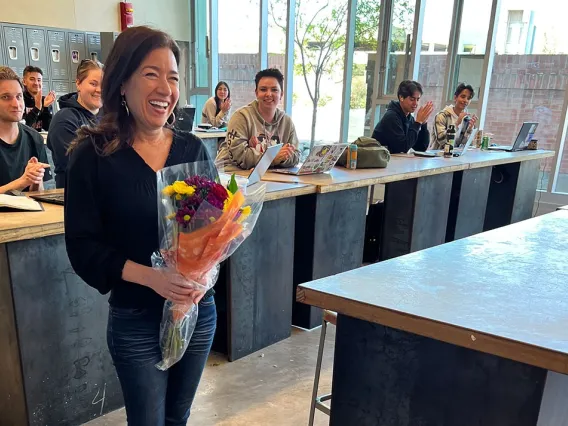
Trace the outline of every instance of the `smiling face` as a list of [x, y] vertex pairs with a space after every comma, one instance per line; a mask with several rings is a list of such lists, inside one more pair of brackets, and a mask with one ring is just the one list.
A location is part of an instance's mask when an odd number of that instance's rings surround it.
[[98, 69], [94, 69], [89, 71], [86, 77], [81, 81], [77, 80], [76, 82], [79, 95], [79, 103], [87, 109], [95, 114], [97, 113], [102, 106], [101, 85], [103, 74], [102, 70]]
[[23, 79], [23, 83], [27, 91], [31, 94], [35, 96], [42, 91], [43, 83], [43, 75], [38, 72], [29, 72], [25, 74]]
[[10, 123], [19, 122], [22, 118], [24, 110], [24, 102], [22, 89], [19, 83], [15, 80], [0, 80], [0, 122], [6, 122]]
[[465, 89], [461, 91], [459, 95], [454, 97], [454, 104], [458, 109], [462, 111], [466, 109], [471, 101], [473, 95], [469, 89]]
[[415, 112], [418, 106], [421, 97], [421, 93], [419, 91], [415, 91], [412, 96], [405, 97], [399, 96], [400, 105], [405, 114], [407, 115]]
[[221, 84], [218, 88], [216, 92], [216, 96], [222, 101], [224, 101], [228, 96], [229, 91], [227, 86], [223, 84]]
[[178, 67], [173, 52], [167, 48], [160, 48], [152, 51], [148, 54], [134, 73], [123, 86], [121, 93], [125, 96], [130, 113], [134, 120], [137, 130], [156, 130], [163, 127], [178, 101], [179, 97], [179, 78]]
[[282, 91], [277, 79], [274, 77], [262, 77], [259, 82], [255, 92], [260, 110], [269, 113], [274, 114], [275, 111], [282, 97]]

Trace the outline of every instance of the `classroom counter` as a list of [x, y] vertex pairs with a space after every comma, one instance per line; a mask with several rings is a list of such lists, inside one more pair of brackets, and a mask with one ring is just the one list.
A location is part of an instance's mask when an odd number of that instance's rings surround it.
[[297, 297], [301, 302], [338, 312], [332, 391], [330, 425], [389, 426], [395, 424], [419, 424], [457, 426], [552, 426], [565, 425], [568, 413], [565, 397], [568, 392], [568, 305], [567, 297], [568, 266], [563, 256], [567, 249], [568, 211], [558, 211], [553, 213], [408, 255], [302, 285], [298, 288]]
[[[107, 348], [106, 333], [108, 310], [107, 296], [103, 296], [83, 282], [74, 272], [68, 260], [64, 238], [64, 211], [62, 206], [43, 203], [44, 212], [0, 212], [0, 345], [3, 349], [0, 355], [0, 402], [1, 424], [36, 425], [82, 424], [123, 405], [119, 383]], [[268, 182], [265, 202], [254, 231], [225, 264], [217, 285], [218, 331], [216, 339], [231, 359], [236, 359], [288, 337], [291, 331], [294, 255], [295, 201], [316, 192], [315, 186]]]

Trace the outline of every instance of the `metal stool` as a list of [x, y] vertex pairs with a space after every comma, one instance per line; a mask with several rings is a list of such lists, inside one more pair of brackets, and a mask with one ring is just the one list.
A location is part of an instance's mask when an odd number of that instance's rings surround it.
[[327, 324], [330, 323], [336, 326], [337, 318], [337, 313], [327, 310], [323, 310], [323, 320], [320, 338], [313, 389], [308, 426], [313, 426], [315, 411], [316, 408], [329, 416], [332, 408], [322, 403], [331, 399], [331, 394], [328, 394], [320, 396], [317, 395], [319, 383], [325, 340], [327, 328]]

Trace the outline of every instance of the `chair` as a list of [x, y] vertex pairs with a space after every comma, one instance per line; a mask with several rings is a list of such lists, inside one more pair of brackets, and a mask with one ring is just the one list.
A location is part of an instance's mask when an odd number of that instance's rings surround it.
[[323, 320], [320, 338], [313, 389], [311, 401], [310, 413], [309, 417], [308, 426], [313, 426], [315, 412], [315, 408], [328, 415], [330, 415], [331, 408], [323, 403], [331, 399], [331, 394], [328, 394], [320, 396], [317, 395], [321, 370], [322, 361], [327, 328], [328, 322], [336, 326], [337, 320], [337, 313], [327, 310], [323, 310]]

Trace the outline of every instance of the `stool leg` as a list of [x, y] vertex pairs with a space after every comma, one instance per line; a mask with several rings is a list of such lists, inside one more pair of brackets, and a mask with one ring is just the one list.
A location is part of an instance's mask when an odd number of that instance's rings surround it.
[[320, 341], [319, 345], [318, 352], [314, 382], [309, 417], [308, 426], [313, 426], [315, 411], [316, 402], [318, 390], [323, 355], [326, 333], [327, 326], [327, 322], [323, 320], [322, 324], [322, 328], [320, 336]]

